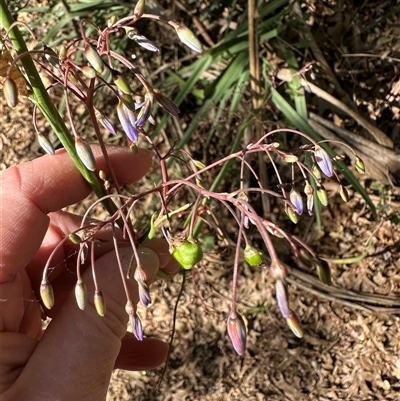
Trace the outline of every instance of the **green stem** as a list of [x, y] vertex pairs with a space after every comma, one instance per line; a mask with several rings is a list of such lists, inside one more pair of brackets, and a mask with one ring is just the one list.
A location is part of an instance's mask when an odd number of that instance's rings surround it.
[[[14, 26], [9, 33], [9, 38], [15, 51], [19, 54], [27, 53], [21, 58], [21, 62], [25, 70], [27, 78], [32, 89], [34, 101], [42, 112], [56, 134], [62, 144], [69, 154], [74, 163], [82, 175], [90, 185], [95, 193], [100, 198], [106, 194], [102, 185], [95, 173], [87, 169], [83, 164], [76, 153], [74, 140], [45, 88], [32, 59], [28, 52], [27, 47], [17, 26]], [[5, 0], [0, 0], [0, 21], [7, 32], [14, 21]], [[105, 201], [104, 205], [108, 211], [112, 211]]]

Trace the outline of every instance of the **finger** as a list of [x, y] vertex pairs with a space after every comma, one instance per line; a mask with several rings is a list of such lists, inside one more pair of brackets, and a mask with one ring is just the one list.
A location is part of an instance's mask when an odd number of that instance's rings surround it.
[[116, 360], [115, 367], [116, 369], [132, 370], [136, 371], [153, 369], [161, 365], [166, 359], [168, 351], [168, 345], [160, 340], [152, 338], [146, 338], [141, 342], [134, 337], [132, 333], [127, 333], [125, 337], [122, 339], [121, 350]]
[[[39, 248], [47, 230], [49, 222], [48, 213], [58, 210], [65, 206], [78, 202], [89, 194], [91, 190], [88, 184], [82, 177], [65, 151], [59, 151], [53, 156], [47, 155], [33, 161], [12, 167], [4, 172], [0, 177], [1, 198], [0, 203], [0, 213], [2, 220], [0, 259], [0, 282], [9, 280], [29, 262]], [[139, 150], [138, 154], [134, 154], [127, 149], [119, 147], [109, 147], [108, 150], [111, 163], [119, 181], [123, 183], [133, 182], [144, 176], [151, 164], [151, 153], [145, 150]], [[104, 170], [109, 173], [104, 159], [98, 147], [93, 147], [96, 158], [98, 168]]]
[[[112, 371], [116, 363], [121, 347], [121, 341], [125, 335], [128, 318], [124, 308], [126, 300], [123, 286], [121, 282], [114, 252], [110, 252], [99, 259], [96, 264], [99, 287], [103, 292], [107, 303], [107, 311], [104, 317], [98, 316], [91, 301], [82, 312], [76, 305], [74, 294], [70, 294], [63, 307], [51, 322], [42, 339], [31, 356], [25, 368], [15, 383], [17, 393], [13, 393], [14, 399], [29, 399], [32, 394], [36, 394], [36, 399], [49, 399], [48, 394], [56, 394], [58, 399], [75, 400], [95, 400], [104, 399]], [[146, 341], [135, 344], [134, 354], [139, 358], [137, 363], [133, 361], [133, 354], [127, 359], [122, 357], [121, 361], [128, 366], [141, 365], [146, 354], [149, 356], [149, 365], [153, 366], [165, 357], [165, 350], [152, 342]], [[129, 266], [131, 255], [131, 250], [125, 248], [120, 250], [121, 261], [125, 269]], [[94, 287], [88, 271], [83, 277], [88, 289], [88, 294], [93, 294]], [[142, 257], [141, 264], [146, 268], [154, 263], [154, 259]], [[128, 287], [131, 293], [135, 291], [133, 280], [128, 280]], [[158, 355], [158, 349], [162, 354]]]

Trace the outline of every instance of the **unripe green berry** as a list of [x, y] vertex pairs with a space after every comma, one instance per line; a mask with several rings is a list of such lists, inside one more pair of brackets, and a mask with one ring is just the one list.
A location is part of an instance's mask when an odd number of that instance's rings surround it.
[[199, 244], [192, 238], [190, 237], [185, 240], [181, 242], [180, 240], [178, 244], [172, 244], [172, 249], [171, 253], [175, 260], [180, 264], [183, 269], [189, 270], [193, 268], [198, 262], [202, 260], [203, 256], [203, 252]]
[[263, 255], [262, 251], [249, 245], [245, 247], [244, 254], [244, 258], [247, 263], [251, 266], [253, 267], [258, 266], [263, 262]]

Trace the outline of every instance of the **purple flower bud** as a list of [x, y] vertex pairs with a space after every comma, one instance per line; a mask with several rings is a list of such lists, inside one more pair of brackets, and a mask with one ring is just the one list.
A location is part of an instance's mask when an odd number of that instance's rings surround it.
[[315, 146], [314, 155], [317, 163], [322, 172], [327, 176], [330, 177], [333, 175], [333, 168], [332, 161], [329, 155], [323, 148], [319, 146]]
[[139, 133], [137, 128], [135, 119], [134, 112], [125, 106], [121, 100], [117, 107], [117, 112], [119, 120], [124, 131], [127, 136], [131, 142], [136, 143], [138, 139], [138, 135]]
[[291, 315], [291, 311], [289, 307], [289, 303], [287, 295], [285, 286], [282, 280], [278, 280], [275, 282], [276, 294], [276, 299], [282, 316], [286, 319], [290, 317]]
[[153, 98], [151, 94], [146, 94], [145, 99], [144, 105], [143, 106], [140, 110], [138, 115], [136, 125], [139, 127], [143, 127], [146, 122], [149, 118], [152, 110], [153, 104]]
[[114, 135], [117, 133], [115, 128], [109, 120], [100, 112], [96, 109], [95, 110], [95, 114], [97, 119], [104, 128], [109, 132]]
[[132, 35], [130, 35], [129, 38], [133, 40], [139, 45], [147, 50], [154, 52], [159, 52], [159, 47], [153, 42], [146, 37], [142, 35], [136, 34]]
[[290, 193], [290, 200], [294, 207], [297, 214], [300, 215], [303, 213], [303, 202], [300, 194], [293, 188]]
[[137, 340], [142, 341], [143, 339], [143, 327], [140, 319], [138, 315], [136, 313], [134, 314], [129, 314], [129, 319], [132, 331]]
[[244, 321], [242, 317], [237, 313], [231, 313], [227, 322], [227, 330], [233, 346], [236, 352], [241, 355], [245, 352], [247, 335], [246, 332], [246, 326]]
[[151, 298], [148, 285], [147, 284], [142, 282], [138, 282], [139, 292], [139, 298], [142, 305], [146, 308], [150, 305], [152, 301]]

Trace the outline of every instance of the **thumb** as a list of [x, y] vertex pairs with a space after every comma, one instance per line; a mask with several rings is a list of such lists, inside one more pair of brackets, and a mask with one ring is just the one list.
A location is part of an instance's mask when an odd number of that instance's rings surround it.
[[[121, 341], [126, 333], [128, 317], [125, 311], [126, 298], [119, 271], [115, 252], [110, 252], [96, 260], [95, 269], [99, 289], [104, 293], [107, 309], [104, 318], [98, 315], [93, 305], [94, 286], [90, 271], [85, 272], [83, 279], [88, 288], [88, 304], [83, 312], [78, 308], [73, 291], [51, 322], [16, 383], [18, 393], [14, 399], [25, 400], [75, 400], [96, 401], [105, 399], [110, 377], [121, 348]], [[162, 362], [165, 356], [156, 355], [154, 350], [166, 354], [167, 347], [159, 347], [154, 341], [134, 342], [129, 338], [123, 342], [134, 345], [129, 359], [129, 366], [135, 366], [133, 359], [136, 354], [141, 359], [136, 365], [141, 366], [152, 366], [151, 361], [142, 362], [146, 354], [157, 363]], [[140, 254], [141, 265], [146, 269], [157, 270], [159, 266], [157, 254], [149, 249], [143, 249]], [[122, 247], [119, 252], [123, 267], [127, 270], [131, 257], [131, 249]], [[138, 301], [137, 287], [131, 278], [127, 284], [134, 303]], [[120, 358], [122, 366], [127, 362]]]

